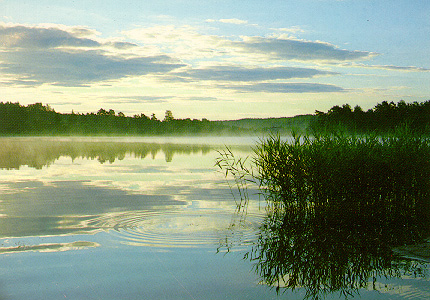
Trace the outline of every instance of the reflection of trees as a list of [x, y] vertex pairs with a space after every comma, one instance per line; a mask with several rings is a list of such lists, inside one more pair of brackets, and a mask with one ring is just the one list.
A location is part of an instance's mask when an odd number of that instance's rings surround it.
[[62, 156], [72, 157], [72, 160], [79, 158], [95, 159], [102, 163], [108, 162], [112, 163], [116, 160], [123, 160], [127, 154], [132, 155], [137, 158], [143, 159], [150, 155], [153, 159], [159, 152], [164, 153], [166, 161], [171, 162], [175, 154], [185, 155], [189, 155], [193, 153], [199, 153], [206, 154], [211, 150], [211, 146], [203, 145], [174, 144], [140, 143], [136, 142], [130, 143], [117, 142], [83, 141], [73, 141], [49, 139], [22, 139], [6, 138], [1, 140], [0, 155], [0, 168], [11, 169], [19, 169], [21, 166], [26, 165], [38, 169], [51, 164]]

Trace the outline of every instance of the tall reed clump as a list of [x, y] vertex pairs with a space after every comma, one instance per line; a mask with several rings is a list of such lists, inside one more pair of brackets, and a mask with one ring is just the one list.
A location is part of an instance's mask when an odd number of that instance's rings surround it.
[[292, 141], [282, 139], [278, 136], [273, 136], [261, 141], [254, 151], [252, 174], [245, 170], [258, 184], [272, 212], [284, 213], [289, 210], [301, 211], [304, 217], [321, 217], [337, 223], [356, 224], [360, 221], [371, 222], [383, 222], [408, 226], [415, 226], [405, 222], [411, 218], [419, 220], [425, 226], [424, 219], [428, 219], [430, 208], [430, 141], [426, 138], [405, 134], [407, 135], [371, 136], [361, 136], [329, 135], [310, 137], [295, 136]]
[[256, 146], [251, 160], [247, 162], [241, 158], [237, 158], [229, 151], [222, 152], [217, 164], [227, 174], [232, 174], [241, 193], [240, 210], [245, 210], [248, 199], [246, 189], [249, 184], [256, 184], [267, 203], [267, 217], [261, 226], [258, 242], [246, 256], [257, 262], [255, 268], [267, 284], [289, 288], [306, 287], [306, 296], [316, 299], [324, 293], [336, 291], [346, 295], [367, 285], [370, 277], [397, 275], [399, 271], [388, 268], [393, 265], [391, 247], [418, 242], [429, 236], [430, 210], [430, 139], [407, 132], [398, 132], [392, 135], [380, 136], [373, 135], [361, 136], [336, 135], [296, 136], [289, 140], [274, 135], [264, 139]]

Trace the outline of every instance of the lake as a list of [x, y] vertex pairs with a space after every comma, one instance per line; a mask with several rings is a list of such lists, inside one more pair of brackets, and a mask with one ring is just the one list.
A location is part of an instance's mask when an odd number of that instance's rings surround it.
[[[259, 140], [255, 137], [173, 138], [155, 138], [121, 137], [115, 138], [43, 137], [33, 138], [0, 138], [0, 299], [303, 299], [303, 289], [277, 294], [276, 290], [265, 285], [253, 270], [253, 262], [242, 258], [257, 240], [260, 227], [265, 217], [264, 202], [252, 191], [245, 218], [236, 216], [237, 192], [214, 165], [220, 150], [226, 145], [237, 155], [244, 156], [250, 155], [254, 144]], [[428, 278], [407, 273], [394, 278], [378, 278], [375, 292], [371, 283], [354, 297], [361, 299], [430, 299], [430, 286]], [[228, 253], [224, 243], [227, 239], [233, 246]], [[430, 271], [428, 264], [420, 263], [420, 269]], [[327, 295], [326, 299], [338, 299], [340, 295]]]

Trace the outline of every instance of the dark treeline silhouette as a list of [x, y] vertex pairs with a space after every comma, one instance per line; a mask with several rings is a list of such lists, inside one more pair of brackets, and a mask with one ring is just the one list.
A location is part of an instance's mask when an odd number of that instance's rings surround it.
[[374, 132], [379, 133], [385, 133], [394, 131], [398, 128], [403, 128], [407, 127], [410, 132], [421, 133], [430, 133], [430, 100], [420, 103], [416, 102], [407, 103], [403, 100], [397, 103], [384, 101], [378, 104], [373, 108], [365, 111], [358, 105], [353, 108], [348, 104], [334, 106], [326, 112], [316, 111], [314, 115], [303, 115], [285, 118], [248, 119], [225, 121], [210, 121], [206, 119], [176, 119], [171, 111], [167, 110], [163, 119], [158, 119], [154, 113], [149, 117], [142, 113], [131, 116], [126, 116], [121, 112], [117, 113], [112, 109], [106, 110], [102, 108], [95, 113], [74, 113], [64, 114], [56, 112], [48, 105], [37, 103], [24, 106], [18, 103], [0, 102], [0, 135], [143, 135], [147, 136], [160, 135], [202, 135], [225, 134], [229, 135], [273, 133], [288, 134], [292, 132], [306, 132], [309, 128], [315, 133], [332, 132], [340, 129], [360, 133]]
[[17, 103], [5, 102], [7, 103], [0, 102], [0, 135], [159, 135], [192, 134], [192, 135], [217, 133], [234, 134], [247, 131], [236, 127], [226, 126], [217, 122], [212, 122], [205, 119], [200, 120], [196, 119], [175, 119], [171, 111], [167, 110], [163, 120], [158, 120], [154, 113], [150, 118], [144, 114], [136, 115], [132, 117], [125, 116], [122, 112], [117, 113], [113, 110], [100, 109], [97, 113], [91, 113], [81, 114], [72, 112], [71, 114], [63, 114], [56, 112], [48, 105], [37, 103], [26, 106], [21, 105]]
[[393, 131], [400, 127], [406, 127], [412, 131], [418, 133], [427, 133], [430, 129], [430, 100], [420, 103], [417, 102], [407, 103], [403, 100], [397, 103], [384, 101], [378, 104], [373, 108], [365, 111], [358, 105], [352, 109], [348, 103], [341, 106], [335, 105], [326, 113], [320, 111], [316, 111], [316, 117], [313, 121], [311, 126], [313, 130], [320, 131], [324, 130], [329, 131], [335, 130], [341, 128], [352, 131], [361, 132], [370, 132], [370, 131], [383, 133]]

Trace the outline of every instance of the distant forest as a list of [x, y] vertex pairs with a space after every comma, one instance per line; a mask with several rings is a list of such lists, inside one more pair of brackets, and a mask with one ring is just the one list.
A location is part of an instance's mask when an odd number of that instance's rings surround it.
[[316, 133], [343, 130], [360, 133], [373, 132], [380, 133], [391, 132], [400, 127], [406, 127], [411, 131], [418, 133], [430, 133], [430, 100], [420, 103], [416, 102], [407, 103], [403, 100], [397, 103], [384, 101], [373, 108], [365, 111], [358, 105], [353, 108], [348, 104], [334, 106], [326, 112], [317, 111], [312, 115], [301, 115], [293, 117], [257, 119], [252, 118], [227, 121], [210, 121], [206, 119], [176, 119], [170, 110], [166, 111], [163, 119], [159, 120], [153, 113], [150, 117], [143, 114], [137, 114], [131, 117], [120, 112], [116, 113], [113, 109], [106, 110], [102, 108], [98, 111], [84, 114], [76, 113], [63, 114], [57, 112], [48, 105], [37, 103], [26, 106], [9, 102], [0, 102], [0, 135], [4, 136], [19, 135], [137, 135], [141, 136], [166, 135], [211, 135], [215, 134], [236, 135], [271, 133], [289, 134], [293, 131], [299, 132], [311, 131]]
[[359, 106], [355, 106], [353, 110], [349, 104], [345, 104], [341, 106], [334, 106], [327, 112], [316, 111], [315, 116], [310, 125], [313, 130], [319, 132], [332, 132], [340, 129], [360, 133], [372, 132], [381, 133], [392, 132], [399, 128], [406, 128], [411, 132], [424, 134], [430, 132], [430, 100], [419, 103], [417, 102], [407, 103], [403, 100], [397, 103], [384, 101], [378, 104], [373, 108], [365, 111]]
[[237, 134], [243, 131], [235, 127], [225, 126], [221, 123], [211, 122], [205, 119], [200, 120], [194, 119], [175, 119], [171, 111], [167, 110], [163, 120], [158, 120], [154, 113], [150, 118], [143, 114], [135, 115], [132, 117], [125, 116], [122, 112], [117, 113], [113, 110], [100, 109], [97, 113], [91, 113], [81, 114], [77, 113], [63, 114], [55, 112], [50, 106], [37, 103], [26, 106], [9, 102], [6, 103], [0, 102], [0, 135], [181, 135], [190, 134], [194, 135], [218, 133], [233, 134]]

